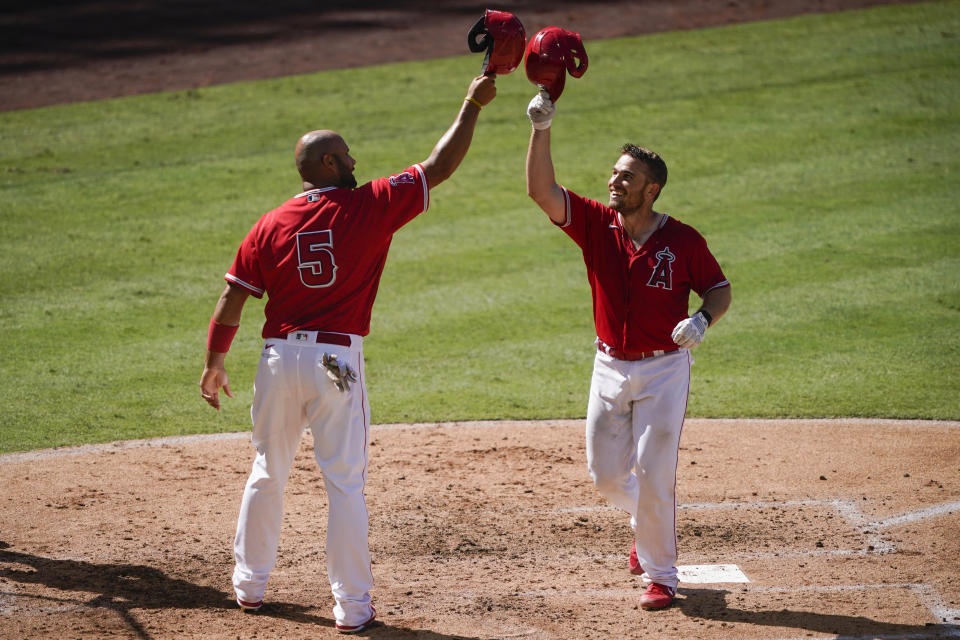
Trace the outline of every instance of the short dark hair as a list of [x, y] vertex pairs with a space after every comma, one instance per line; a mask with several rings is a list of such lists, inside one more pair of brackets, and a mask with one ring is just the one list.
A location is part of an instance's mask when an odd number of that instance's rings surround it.
[[663, 159], [656, 153], [650, 150], [631, 143], [626, 143], [621, 148], [621, 155], [629, 155], [633, 158], [643, 163], [647, 169], [649, 178], [660, 186], [660, 192], [666, 184], [668, 174], [666, 165]]

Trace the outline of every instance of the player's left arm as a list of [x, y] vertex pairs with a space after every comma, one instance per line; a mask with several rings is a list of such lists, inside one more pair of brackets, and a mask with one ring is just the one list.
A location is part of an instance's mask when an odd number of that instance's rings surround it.
[[675, 343], [682, 348], [692, 349], [698, 345], [702, 340], [708, 327], [713, 326], [726, 312], [731, 304], [732, 298], [731, 286], [727, 283], [723, 286], [713, 288], [704, 294], [701, 307], [690, 317], [677, 324], [672, 333], [672, 338]]
[[229, 381], [225, 365], [225, 357], [233, 337], [238, 329], [244, 305], [250, 294], [248, 290], [233, 284], [227, 284], [219, 299], [212, 316], [208, 336], [208, 349], [206, 355], [205, 366], [200, 380], [201, 394], [205, 401], [219, 411], [220, 407], [219, 392], [221, 386], [228, 397], [233, 397], [229, 387]]
[[710, 317], [709, 327], [715, 324], [728, 310], [732, 300], [731, 285], [727, 285], [713, 289], [706, 293], [703, 299], [702, 304], [698, 312], [705, 310]]
[[480, 110], [484, 106], [493, 100], [496, 95], [495, 77], [491, 75], [474, 78], [456, 118], [449, 128], [436, 144], [429, 157], [421, 163], [427, 182], [427, 187], [431, 189], [449, 178], [459, 166], [469, 149]]

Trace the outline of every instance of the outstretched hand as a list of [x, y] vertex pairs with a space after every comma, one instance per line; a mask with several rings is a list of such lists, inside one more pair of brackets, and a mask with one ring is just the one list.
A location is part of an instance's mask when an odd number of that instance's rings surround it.
[[541, 130], [548, 129], [551, 125], [556, 112], [556, 108], [554, 103], [551, 99], [549, 93], [544, 87], [540, 86], [539, 92], [529, 103], [527, 109], [527, 113], [532, 125], [535, 130]]

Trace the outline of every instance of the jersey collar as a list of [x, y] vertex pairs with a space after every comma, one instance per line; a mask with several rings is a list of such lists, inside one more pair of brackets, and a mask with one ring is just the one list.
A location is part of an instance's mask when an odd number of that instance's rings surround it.
[[[620, 212], [616, 212], [616, 226], [610, 225], [611, 227], [616, 228], [625, 236], [627, 235]], [[669, 214], [661, 213], [662, 216], [658, 225], [654, 232], [655, 233], [663, 228], [667, 223], [670, 218]]]
[[302, 192], [293, 197], [297, 198], [304, 197], [309, 194], [314, 193], [320, 193], [339, 188], [334, 186], [329, 186], [322, 188], [317, 188]]

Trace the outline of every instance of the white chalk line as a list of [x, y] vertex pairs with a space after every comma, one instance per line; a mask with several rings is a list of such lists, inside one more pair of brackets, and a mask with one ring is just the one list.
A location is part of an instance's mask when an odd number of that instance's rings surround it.
[[902, 524], [916, 522], [921, 520], [946, 514], [950, 514], [955, 511], [960, 511], [960, 501], [957, 502], [945, 503], [917, 511], [908, 513], [878, 521], [868, 523], [866, 526], [880, 528], [888, 528]]
[[[726, 510], [772, 508], [807, 506], [821, 507], [826, 506], [835, 507], [846, 519], [869, 526], [883, 528], [945, 514], [960, 509], [960, 501], [944, 503], [878, 521], [868, 521], [859, 509], [857, 500], [829, 499], [808, 499], [804, 500], [762, 501], [749, 502], [680, 503], [677, 510]], [[607, 505], [582, 505], [551, 510], [552, 513], [568, 513], [621, 511], [618, 507]]]
[[775, 558], [779, 559], [794, 558], [803, 558], [812, 559], [818, 557], [842, 557], [871, 556], [894, 553], [896, 549], [892, 548], [875, 549], [820, 549], [810, 550], [755, 552], [735, 552], [724, 554], [724, 560], [761, 560]]
[[[866, 549], [823, 549], [798, 551], [754, 552], [743, 552], [725, 556], [729, 558], [809, 557], [824, 556], [850, 556], [892, 553], [896, 551], [895, 546], [881, 537], [880, 531], [902, 524], [916, 522], [960, 511], [960, 502], [948, 502], [908, 512], [876, 521], [870, 521], [862, 512], [857, 501], [852, 500], [831, 499], [827, 500], [790, 500], [781, 502], [767, 501], [748, 502], [692, 503], [678, 505], [678, 510], [752, 510], [764, 508], [786, 508], [806, 506], [834, 508], [846, 521], [864, 537]], [[605, 505], [580, 506], [557, 509], [552, 513], [581, 513], [619, 511], [616, 507]]]

